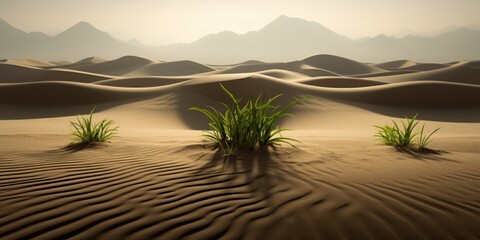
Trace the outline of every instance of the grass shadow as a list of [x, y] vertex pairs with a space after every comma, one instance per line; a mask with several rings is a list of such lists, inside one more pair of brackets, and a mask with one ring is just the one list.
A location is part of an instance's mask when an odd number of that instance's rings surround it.
[[106, 143], [98, 142], [93, 142], [89, 143], [76, 143], [70, 144], [66, 146], [59, 149], [57, 150], [63, 152], [72, 153], [80, 151], [86, 149], [94, 149], [103, 148], [107, 146], [107, 144]]
[[211, 146], [212, 150], [209, 154], [202, 154], [198, 159], [206, 162], [198, 168], [198, 173], [204, 173], [216, 170], [226, 175], [233, 175], [237, 178], [241, 179], [246, 182], [246, 185], [251, 193], [256, 193], [268, 199], [268, 196], [271, 195], [271, 190], [273, 186], [272, 182], [277, 181], [282, 179], [283, 166], [280, 162], [281, 154], [276, 147], [270, 146], [261, 148], [255, 151], [249, 150], [238, 150], [235, 155], [225, 155], [222, 149]]
[[415, 159], [422, 160], [446, 161], [457, 162], [457, 161], [444, 157], [443, 155], [449, 153], [448, 151], [431, 149], [429, 148], [425, 148], [421, 149], [410, 147], [395, 147], [397, 151], [406, 154]]

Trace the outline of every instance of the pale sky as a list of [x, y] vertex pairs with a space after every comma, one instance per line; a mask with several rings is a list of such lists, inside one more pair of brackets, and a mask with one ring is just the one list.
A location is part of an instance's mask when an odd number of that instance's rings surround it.
[[80, 1], [64, 0], [0, 0], [0, 17], [14, 26], [27, 32], [40, 31], [53, 36], [80, 21], [85, 21], [121, 40], [136, 39], [145, 44], [154, 45], [162, 45], [183, 42], [191, 42], [207, 34], [229, 30], [239, 33], [258, 30], [281, 15], [301, 18], [319, 23], [340, 34], [354, 39], [381, 34], [399, 36], [409, 33], [420, 35], [432, 34], [448, 27], [480, 26], [480, 18], [478, 14], [480, 7], [480, 0], [294, 0], [143, 0], [84, 0]]

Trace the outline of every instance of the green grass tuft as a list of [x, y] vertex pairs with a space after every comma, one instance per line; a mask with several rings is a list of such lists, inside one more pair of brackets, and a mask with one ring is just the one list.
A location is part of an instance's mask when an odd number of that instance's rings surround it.
[[426, 146], [431, 142], [430, 138], [433, 134], [439, 130], [439, 128], [436, 129], [429, 134], [426, 134], [424, 130], [425, 126], [425, 124], [423, 124], [421, 129], [418, 135], [417, 140], [417, 144], [419, 149], [421, 150], [426, 149]]
[[282, 96], [281, 94], [275, 96], [271, 98], [267, 99], [261, 94], [255, 99], [248, 100], [245, 104], [241, 105], [242, 99], [237, 98], [221, 84], [220, 85], [231, 101], [232, 104], [220, 103], [225, 107], [226, 111], [222, 113], [213, 107], [204, 108], [194, 107], [189, 109], [201, 112], [211, 120], [209, 124], [210, 130], [205, 133], [204, 136], [215, 143], [223, 150], [226, 155], [232, 155], [237, 151], [242, 149], [247, 150], [257, 150], [269, 145], [281, 143], [286, 143], [293, 146], [292, 142], [299, 142], [291, 138], [284, 137], [280, 134], [286, 129], [279, 129], [277, 122], [281, 117], [289, 115], [286, 111], [298, 103], [308, 100], [306, 98], [295, 100], [283, 107], [279, 105], [272, 105], [275, 100]]
[[380, 138], [385, 144], [390, 145], [397, 147], [408, 147], [416, 143], [418, 147], [421, 150], [425, 149], [427, 145], [431, 142], [430, 137], [440, 129], [438, 128], [429, 134], [426, 134], [425, 129], [425, 124], [423, 124], [420, 130], [416, 129], [419, 123], [416, 119], [419, 114], [415, 114], [415, 116], [411, 119], [406, 118], [406, 121], [401, 121], [401, 128], [396, 122], [392, 120], [393, 126], [386, 125], [384, 126], [375, 126], [378, 130], [376, 136]]
[[70, 120], [70, 125], [73, 126], [74, 130], [71, 134], [74, 138], [72, 143], [70, 145], [84, 144], [88, 144], [98, 142], [103, 142], [107, 141], [116, 135], [119, 127], [114, 127], [114, 121], [105, 119], [95, 124], [93, 121], [93, 113], [96, 108], [93, 108], [88, 117], [78, 117], [76, 122]]

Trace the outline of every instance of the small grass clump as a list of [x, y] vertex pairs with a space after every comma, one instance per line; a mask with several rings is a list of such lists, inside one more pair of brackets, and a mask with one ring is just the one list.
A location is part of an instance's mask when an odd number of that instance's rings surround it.
[[299, 103], [307, 100], [306, 98], [295, 100], [283, 107], [279, 105], [273, 105], [274, 101], [279, 98], [282, 94], [277, 95], [271, 98], [267, 99], [261, 94], [255, 99], [249, 99], [245, 104], [241, 104], [242, 99], [238, 99], [220, 83], [221, 88], [228, 96], [232, 103], [228, 105], [222, 102], [221, 103], [227, 110], [223, 113], [211, 106], [204, 108], [194, 107], [189, 109], [201, 112], [211, 120], [209, 124], [210, 130], [203, 135], [218, 145], [226, 155], [231, 155], [240, 149], [257, 150], [266, 146], [279, 143], [286, 143], [293, 146], [291, 142], [299, 142], [291, 138], [284, 137], [280, 134], [286, 129], [280, 129], [277, 123], [280, 118], [291, 114], [286, 113], [289, 108]]
[[117, 134], [118, 127], [114, 127], [114, 121], [110, 120], [104, 119], [97, 123], [93, 123], [93, 113], [95, 109], [94, 107], [88, 117], [77, 117], [77, 122], [70, 121], [71, 126], [73, 126], [74, 130], [71, 134], [74, 138], [73, 142], [69, 145], [87, 145], [91, 143], [100, 142], [106, 142]]
[[415, 114], [415, 116], [410, 119], [406, 118], [406, 122], [401, 121], [402, 128], [399, 127], [399, 124], [392, 120], [393, 126], [386, 125], [384, 126], [375, 126], [378, 130], [376, 136], [380, 138], [385, 144], [403, 148], [416, 144], [419, 150], [424, 150], [431, 141], [430, 138], [433, 134], [439, 130], [439, 127], [429, 134], [426, 133], [425, 128], [425, 124], [423, 124], [419, 131], [417, 127], [419, 123], [416, 119], [419, 114]]
[[419, 149], [421, 150], [426, 149], [426, 146], [431, 142], [430, 137], [441, 128], [438, 128], [433, 131], [429, 134], [426, 134], [426, 132], [424, 130], [425, 125], [422, 125], [422, 127], [418, 135], [416, 143], [417, 143]]

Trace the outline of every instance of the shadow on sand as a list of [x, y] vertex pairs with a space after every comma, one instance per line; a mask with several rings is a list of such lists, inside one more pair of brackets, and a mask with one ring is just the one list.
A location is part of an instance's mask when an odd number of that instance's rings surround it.
[[107, 147], [107, 143], [97, 142], [92, 142], [87, 144], [85, 143], [72, 143], [55, 151], [60, 152], [72, 153], [87, 149], [94, 149], [103, 148]]
[[212, 152], [201, 155], [198, 159], [206, 162], [198, 168], [198, 173], [205, 173], [218, 172], [227, 175], [232, 175], [244, 179], [246, 185], [252, 193], [258, 193], [268, 198], [267, 195], [272, 195], [271, 190], [274, 185], [275, 187], [274, 181], [284, 181], [288, 171], [285, 167], [281, 160], [282, 156], [285, 151], [273, 146], [262, 148], [256, 151], [248, 150], [243, 150], [239, 151], [234, 155], [225, 155], [221, 149], [213, 147]]
[[419, 160], [427, 160], [442, 161], [446, 161], [457, 162], [457, 161], [444, 157], [444, 154], [450, 153], [447, 151], [441, 150], [437, 150], [426, 148], [421, 149], [406, 147], [395, 147], [397, 151], [408, 155], [409, 156]]

